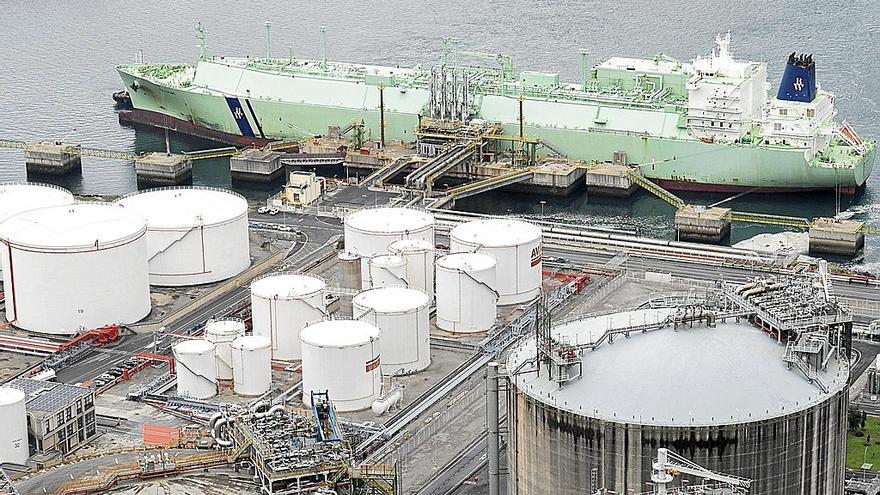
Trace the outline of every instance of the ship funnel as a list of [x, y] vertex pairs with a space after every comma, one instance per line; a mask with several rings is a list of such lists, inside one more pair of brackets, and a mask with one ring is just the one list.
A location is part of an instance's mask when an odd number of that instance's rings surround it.
[[812, 55], [802, 54], [798, 55], [793, 51], [788, 58], [777, 95], [777, 99], [782, 100], [802, 102], [810, 102], [815, 99], [816, 93], [815, 63]]

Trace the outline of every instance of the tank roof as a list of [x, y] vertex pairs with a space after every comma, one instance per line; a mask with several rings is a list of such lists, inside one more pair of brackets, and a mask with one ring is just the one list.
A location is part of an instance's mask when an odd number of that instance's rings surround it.
[[174, 345], [173, 349], [175, 353], [192, 354], [201, 354], [207, 352], [213, 352], [215, 348], [215, 344], [203, 339], [194, 339], [190, 340], [184, 340]]
[[533, 224], [521, 220], [502, 218], [475, 220], [457, 226], [450, 232], [450, 237], [461, 242], [489, 247], [505, 247], [530, 242], [540, 238], [542, 234], [541, 228]]
[[422, 239], [401, 239], [391, 243], [388, 248], [390, 252], [407, 252], [418, 251], [433, 250], [434, 246], [429, 241]]
[[209, 320], [206, 324], [206, 334], [221, 335], [235, 334], [245, 331], [245, 323], [239, 319], [222, 319], [220, 320]]
[[433, 215], [425, 211], [408, 208], [381, 207], [377, 208], [366, 208], [353, 213], [345, 218], [345, 224], [352, 228], [363, 231], [390, 234], [421, 230], [433, 226], [435, 222]]
[[146, 230], [146, 222], [142, 216], [114, 205], [99, 203], [78, 203], [71, 205], [66, 205], [41, 208], [21, 213], [0, 224], [0, 238], [6, 239], [15, 245], [46, 249], [73, 250], [94, 250], [96, 246], [105, 248], [129, 242], [142, 236]]
[[269, 275], [258, 279], [251, 284], [251, 290], [252, 294], [265, 298], [295, 299], [313, 294], [326, 288], [326, 283], [321, 279], [315, 276], [303, 274], [282, 273]]
[[[666, 328], [646, 333], [634, 333], [627, 339], [620, 338], [612, 344], [605, 343], [582, 357], [582, 376], [559, 387], [543, 373], [538, 378], [534, 372], [523, 371], [515, 377], [517, 388], [537, 400], [574, 413], [609, 421], [669, 426], [700, 426], [752, 422], [786, 415], [811, 406], [847, 386], [849, 372], [846, 364], [830, 358], [826, 370], [819, 375], [830, 391], [826, 394], [809, 381], [796, 369], [788, 369], [783, 359], [785, 349], [766, 333], [746, 323], [718, 322], [717, 327]], [[633, 311], [584, 319], [560, 325], [552, 332], [574, 344], [595, 341], [608, 328], [619, 328], [665, 318], [670, 309]], [[535, 338], [529, 338], [518, 345], [509, 358], [508, 369], [516, 369], [519, 364], [536, 356]]]
[[430, 300], [427, 294], [415, 289], [396, 287], [381, 287], [366, 290], [359, 293], [353, 298], [353, 304], [372, 309], [378, 312], [385, 313], [413, 310], [429, 304]]
[[437, 259], [437, 266], [443, 268], [469, 271], [480, 271], [488, 269], [497, 265], [496, 259], [486, 254], [480, 253], [454, 253]]
[[2, 386], [0, 389], [0, 406], [5, 405], [12, 404], [24, 401], [25, 397], [25, 393], [19, 389], [13, 388], [9, 386]]
[[267, 348], [271, 346], [271, 342], [269, 338], [261, 335], [249, 335], [245, 336], [241, 336], [235, 339], [231, 344], [233, 348], [247, 350], [255, 350]]
[[374, 256], [369, 259], [369, 264], [382, 267], [387, 266], [395, 266], [407, 263], [406, 262], [406, 259], [398, 255], [394, 254], [383, 254]]
[[175, 228], [206, 224], [221, 224], [238, 218], [247, 213], [248, 206], [246, 200], [238, 194], [222, 189], [195, 187], [171, 187], [148, 190], [123, 197], [117, 203], [145, 217], [150, 228]]
[[54, 185], [35, 183], [20, 182], [16, 183], [6, 183], [0, 184], [0, 222], [22, 212], [43, 207], [66, 205], [74, 203], [74, 196], [67, 190]]
[[365, 321], [337, 319], [321, 321], [307, 326], [300, 332], [300, 338], [303, 343], [321, 347], [337, 347], [341, 348], [362, 345], [379, 338], [382, 333], [379, 328]]

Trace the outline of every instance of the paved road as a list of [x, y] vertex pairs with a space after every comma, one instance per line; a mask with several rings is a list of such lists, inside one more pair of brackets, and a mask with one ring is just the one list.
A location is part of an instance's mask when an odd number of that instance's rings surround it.
[[487, 465], [487, 435], [484, 431], [480, 436], [465, 447], [456, 457], [453, 462], [447, 465], [416, 493], [416, 495], [444, 495], [454, 493], [457, 488], [461, 486], [463, 481], [471, 477]]

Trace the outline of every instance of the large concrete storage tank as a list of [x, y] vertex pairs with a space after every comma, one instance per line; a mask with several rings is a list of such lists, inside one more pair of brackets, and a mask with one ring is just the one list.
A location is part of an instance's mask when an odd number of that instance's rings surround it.
[[232, 343], [235, 339], [245, 334], [246, 328], [244, 321], [237, 318], [222, 318], [224, 319], [210, 320], [206, 323], [205, 332], [206, 339], [215, 345], [216, 369], [216, 378], [220, 380], [232, 380], [233, 376]]
[[348, 320], [328, 320], [307, 326], [300, 334], [302, 345], [302, 379], [303, 401], [307, 406], [311, 406], [311, 392], [328, 391], [336, 409], [342, 412], [362, 410], [368, 408], [381, 393], [380, 329], [366, 321]]
[[200, 187], [171, 187], [144, 191], [121, 198], [117, 203], [147, 218], [148, 227], [147, 242], [150, 260], [150, 281], [152, 285], [169, 286], [183, 286], [210, 283], [233, 277], [247, 268], [250, 263], [247, 211], [247, 201], [242, 196], [226, 190]]
[[497, 260], [497, 288], [499, 295], [498, 305], [510, 305], [528, 301], [539, 295], [542, 282], [542, 233], [540, 227], [520, 220], [498, 218], [472, 221], [455, 227], [450, 234], [450, 252], [478, 252], [490, 255]]
[[232, 343], [232, 360], [234, 372], [234, 390], [236, 394], [248, 396], [259, 396], [267, 392], [270, 388], [272, 379], [271, 371], [271, 343], [268, 338], [257, 335], [237, 337]]
[[496, 290], [496, 260], [489, 255], [477, 253], [457, 253], [441, 257], [436, 264], [436, 323], [439, 328], [454, 333], [482, 332], [492, 327], [496, 319], [498, 294]]
[[[825, 369], [816, 375], [826, 389], [810, 382], [796, 366], [790, 369], [783, 359], [787, 349], [766, 333], [746, 323], [736, 323], [731, 319], [713, 328], [701, 325], [660, 328], [646, 333], [635, 332], [583, 353], [581, 376], [561, 385], [548, 378], [546, 365], [537, 374], [532, 364], [521, 365], [537, 356], [534, 336], [514, 347], [506, 368], [518, 372], [509, 378], [514, 387], [509, 397], [508, 492], [521, 495], [592, 493], [602, 488], [619, 493], [642, 492], [650, 478], [651, 466], [659, 447], [666, 447], [708, 469], [754, 480], [749, 491], [750, 495], [842, 495], [844, 485], [849, 367], [845, 359], [838, 360], [833, 351]], [[582, 344], [597, 341], [605, 331], [664, 320], [673, 309], [635, 311], [587, 318], [558, 326], [550, 331], [559, 341]]]
[[217, 394], [215, 345], [207, 340], [197, 339], [193, 340], [186, 340], [174, 345], [173, 352], [176, 364], [177, 378], [177, 394], [181, 396], [190, 397], [198, 399], [207, 399]]
[[363, 279], [360, 286], [364, 289], [368, 289], [378, 287], [404, 287], [408, 285], [406, 277], [407, 273], [407, 260], [402, 256], [391, 254], [383, 254], [374, 256], [368, 259], [362, 259], [362, 267], [366, 265], [366, 270], [362, 270]]
[[430, 350], [430, 300], [426, 293], [413, 289], [405, 288], [376, 288], [361, 292], [353, 298], [353, 318], [372, 323], [381, 330], [382, 336], [380, 348], [382, 361], [381, 366], [383, 375], [407, 374], [423, 370], [429, 366], [431, 361]]
[[367, 258], [380, 254], [386, 253], [389, 245], [396, 240], [405, 239], [421, 239], [434, 245], [434, 229], [435, 221], [433, 215], [425, 211], [408, 208], [380, 207], [362, 209], [345, 217], [344, 232], [345, 251], [353, 253], [363, 258]]
[[406, 260], [406, 281], [409, 288], [420, 290], [428, 295], [430, 300], [434, 301], [434, 252], [435, 246], [428, 241], [417, 239], [403, 239], [389, 244], [389, 252], [402, 257]]
[[[0, 183], [0, 223], [20, 213], [43, 207], [69, 205], [75, 202], [73, 195], [67, 190], [57, 186], [47, 184], [24, 182], [12, 182], [8, 183]], [[0, 256], [6, 256], [6, 248], [4, 244], [0, 248]]]
[[23, 391], [9, 387], [0, 387], [0, 418], [3, 418], [3, 426], [0, 430], [0, 463], [13, 463], [23, 465], [27, 464], [29, 453], [26, 408], [26, 396]]
[[301, 358], [301, 345], [298, 333], [308, 325], [323, 320], [327, 314], [325, 297], [326, 283], [316, 276], [296, 273], [273, 273], [256, 279], [251, 285], [251, 297], [253, 333], [269, 338], [272, 344], [272, 358], [280, 360], [292, 360]]
[[0, 224], [0, 237], [8, 249], [2, 260], [7, 319], [17, 327], [36, 332], [58, 334], [70, 334], [111, 323], [129, 324], [139, 321], [149, 313], [151, 306], [147, 273], [146, 224], [142, 217], [117, 206], [97, 203], [81, 203], [72, 205], [42, 208], [21, 213]]

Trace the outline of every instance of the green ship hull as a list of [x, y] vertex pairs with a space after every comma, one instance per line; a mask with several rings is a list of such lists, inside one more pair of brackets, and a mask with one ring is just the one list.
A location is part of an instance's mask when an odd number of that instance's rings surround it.
[[[467, 90], [467, 118], [501, 123], [506, 133], [519, 134], [521, 117], [524, 132], [571, 159], [598, 162], [610, 161], [616, 152], [625, 152], [627, 162], [640, 165], [643, 175], [670, 188], [711, 191], [758, 190], [768, 191], [837, 189], [848, 194], [863, 186], [872, 169], [876, 145], [865, 140], [858, 149], [837, 135], [832, 136], [824, 147], [811, 154], [801, 148], [783, 144], [772, 144], [760, 136], [760, 124], [755, 124], [738, 139], [730, 141], [694, 137], [687, 126], [688, 110], [676, 90], [684, 87], [669, 86], [665, 100], [632, 101], [576, 91], [602, 83], [603, 72], [594, 69], [581, 85], [564, 85], [554, 82], [544, 90], [539, 84], [516, 79], [503, 68], [499, 71], [469, 68], [461, 72], [494, 80]], [[380, 90], [384, 109], [386, 140], [413, 141], [421, 117], [431, 113], [433, 93], [428, 70], [311, 62], [202, 59], [197, 67], [182, 65], [130, 65], [116, 67], [130, 95], [135, 110], [159, 114], [223, 134], [256, 140], [295, 139], [325, 134], [330, 126], [344, 126], [355, 120], [362, 120], [367, 138], [377, 139], [380, 134]]]

